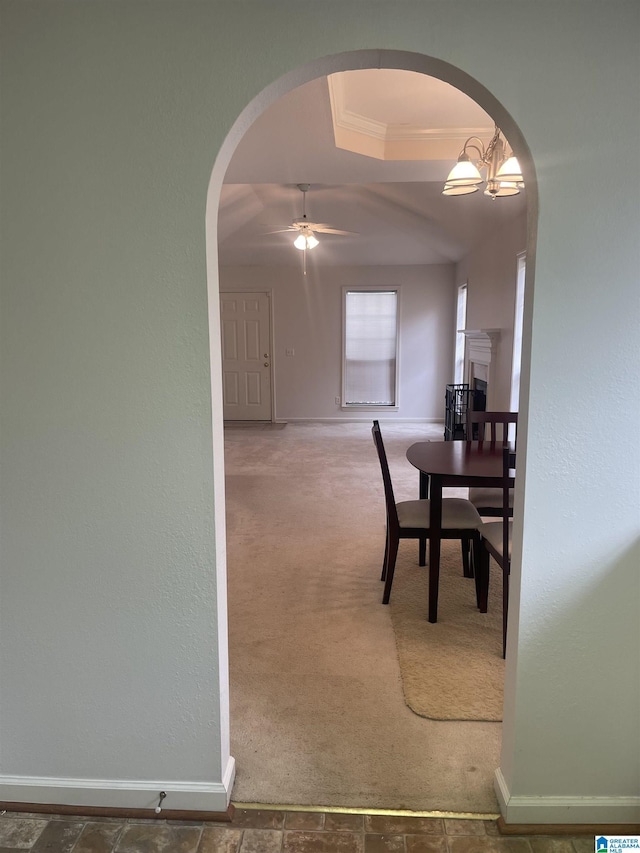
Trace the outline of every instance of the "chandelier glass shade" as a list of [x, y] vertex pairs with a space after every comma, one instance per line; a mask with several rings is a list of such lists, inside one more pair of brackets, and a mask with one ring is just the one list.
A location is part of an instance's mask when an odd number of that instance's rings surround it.
[[501, 181], [512, 182], [516, 184], [520, 184], [523, 188], [524, 186], [523, 176], [517, 158], [511, 155], [500, 167], [496, 175], [496, 178]]
[[467, 154], [462, 153], [456, 165], [451, 171], [446, 182], [450, 187], [461, 186], [473, 186], [481, 184], [483, 180], [481, 173], [478, 169], [471, 161]]
[[[494, 135], [486, 147], [478, 137], [471, 137], [465, 142], [457, 163], [447, 177], [442, 194], [450, 196], [466, 195], [479, 191], [481, 183], [486, 182], [484, 195], [495, 198], [517, 195], [524, 186], [523, 176], [518, 162], [514, 155], [505, 156], [505, 144], [496, 124]], [[478, 156], [473, 161], [469, 155], [468, 150], [475, 151]]]

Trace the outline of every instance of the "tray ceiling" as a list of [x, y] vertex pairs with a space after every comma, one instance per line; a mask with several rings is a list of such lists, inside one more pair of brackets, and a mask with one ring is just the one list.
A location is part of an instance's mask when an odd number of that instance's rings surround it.
[[[493, 201], [479, 193], [461, 198], [441, 196], [442, 185], [465, 140], [472, 133], [488, 141], [493, 131], [493, 121], [475, 102], [444, 82], [412, 72], [375, 69], [319, 78], [286, 94], [261, 114], [241, 139], [227, 171], [219, 212], [219, 260], [221, 265], [300, 265], [300, 253], [292, 247], [291, 233], [268, 233], [286, 227], [302, 213], [302, 196], [296, 185], [309, 182], [307, 217], [358, 234], [347, 237], [323, 235], [319, 246], [313, 250], [314, 262], [330, 265], [384, 265], [446, 263], [459, 261], [486, 230], [524, 210], [524, 195]], [[378, 148], [374, 157], [335, 145], [345, 129], [352, 140]]]

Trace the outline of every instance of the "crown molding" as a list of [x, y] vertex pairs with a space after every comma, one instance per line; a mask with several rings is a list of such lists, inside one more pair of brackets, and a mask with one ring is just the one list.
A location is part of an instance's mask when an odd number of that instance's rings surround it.
[[[449, 143], [455, 146], [457, 156], [461, 147], [470, 136], [487, 136], [493, 132], [492, 127], [481, 127], [434, 128], [408, 124], [392, 124], [380, 121], [347, 108], [344, 78], [340, 73], [328, 76], [328, 85], [334, 134], [338, 147], [346, 147], [359, 153], [371, 153], [358, 151], [357, 137], [361, 136], [374, 141], [377, 145], [379, 150], [388, 144], [417, 143]], [[397, 159], [398, 151], [394, 150], [393, 155], [385, 159]], [[413, 155], [406, 159], [419, 159], [413, 147]], [[364, 142], [364, 148], [369, 149], [371, 145]], [[349, 140], [346, 146], [343, 144], [345, 139]]]

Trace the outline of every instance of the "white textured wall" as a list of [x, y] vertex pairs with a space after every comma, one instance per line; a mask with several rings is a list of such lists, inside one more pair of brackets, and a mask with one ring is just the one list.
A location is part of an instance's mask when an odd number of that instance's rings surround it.
[[[379, 417], [393, 419], [441, 421], [444, 417], [444, 388], [450, 378], [453, 344], [454, 306], [452, 291], [454, 268], [451, 264], [426, 266], [376, 267], [329, 267], [309, 271], [305, 279], [297, 268], [225, 267], [220, 270], [220, 286], [222, 290], [272, 290], [276, 418], [282, 420], [311, 419], [366, 419], [377, 416], [375, 412], [343, 410], [335, 402], [335, 396], [342, 397], [342, 287], [372, 286], [399, 287], [401, 291], [400, 301], [399, 406], [397, 412], [379, 410]], [[286, 348], [294, 348], [295, 354], [292, 358], [285, 355]]]
[[2, 456], [2, 555], [0, 595], [0, 799], [146, 807], [156, 804], [158, 789], [168, 790], [167, 807], [224, 807], [223, 775], [230, 773], [228, 750], [219, 732], [226, 705], [224, 671], [218, 669], [212, 452], [204, 240], [205, 193], [214, 156], [208, 148], [211, 134], [195, 127], [202, 110], [184, 96], [188, 93], [202, 106], [210, 95], [203, 68], [184, 67], [189, 42], [202, 55], [187, 32], [178, 37], [183, 12], [169, 3], [157, 19], [147, 4], [50, 3], [2, 5]]
[[[224, 636], [223, 488], [216, 323], [211, 324], [213, 377], [208, 376], [204, 225], [206, 190], [216, 154], [223, 146], [211, 187], [212, 210], [236, 135], [222, 142], [239, 114], [267, 86], [264, 102], [310, 75], [339, 69], [326, 56], [361, 49], [371, 51], [348, 61], [416, 68], [443, 75], [480, 101], [516, 141], [524, 138], [533, 159], [523, 157], [534, 203], [533, 162], [539, 184], [539, 219], [530, 222], [528, 323], [532, 324], [530, 394], [525, 380], [517, 504], [525, 525], [516, 529], [512, 615], [507, 682], [501, 793], [509, 820], [638, 819], [638, 722], [640, 716], [638, 534], [639, 444], [629, 440], [638, 422], [638, 175], [611, 166], [636, 157], [639, 17], [636, 0], [506, 3], [500, 0], [396, 3], [318, 0], [299, 15], [299, 3], [108, 0], [4, 0], [1, 9], [2, 277], [0, 679], [0, 796], [33, 799], [39, 777], [49, 777], [48, 802], [75, 800], [61, 780], [77, 778], [84, 799], [102, 806], [118, 780], [152, 791], [156, 780], [176, 779], [193, 805], [199, 782], [215, 796], [227, 765], [225, 667], [216, 661]], [[212, 296], [216, 300], [215, 250], [211, 248]], [[115, 804], [139, 804], [122, 795]], [[213, 387], [213, 454], [210, 412]]]
[[510, 395], [513, 345], [513, 332], [517, 275], [517, 255], [526, 249], [526, 216], [510, 216], [509, 197], [503, 199], [487, 200], [487, 204], [502, 204], [501, 212], [503, 216], [499, 228], [485, 231], [482, 239], [456, 267], [456, 287], [467, 282], [468, 286], [467, 303], [467, 329], [501, 329], [495, 345], [495, 354], [492, 358], [489, 405], [496, 410], [508, 410], [510, 406]]

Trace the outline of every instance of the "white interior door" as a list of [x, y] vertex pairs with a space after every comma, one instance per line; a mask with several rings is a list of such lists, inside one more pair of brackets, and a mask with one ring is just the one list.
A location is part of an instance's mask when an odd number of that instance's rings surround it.
[[270, 293], [232, 292], [220, 293], [223, 385], [223, 416], [225, 420], [261, 420], [268, 421], [272, 420], [270, 303]]

